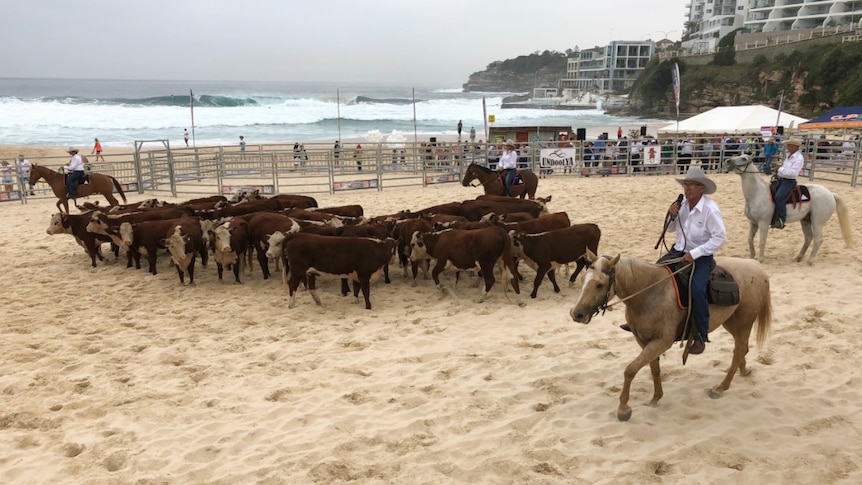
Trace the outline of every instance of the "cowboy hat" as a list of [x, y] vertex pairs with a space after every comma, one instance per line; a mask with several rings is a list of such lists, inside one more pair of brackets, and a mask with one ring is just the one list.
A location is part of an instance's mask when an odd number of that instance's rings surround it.
[[79, 151], [78, 149], [73, 147], [69, 147], [67, 151], [67, 153], [71, 153], [73, 152], [78, 153]]
[[688, 181], [693, 181], [701, 184], [705, 186], [704, 194], [711, 194], [715, 192], [717, 187], [713, 181], [708, 178], [701, 168], [697, 167], [691, 167], [688, 171], [684, 179], [675, 179], [682, 185]]
[[802, 142], [800, 138], [796, 137], [791, 137], [783, 142], [784, 145], [794, 145], [798, 147], [802, 146]]
[[515, 146], [515, 142], [511, 139], [507, 139], [505, 143], [503, 144], [506, 146], [510, 146], [514, 147]]

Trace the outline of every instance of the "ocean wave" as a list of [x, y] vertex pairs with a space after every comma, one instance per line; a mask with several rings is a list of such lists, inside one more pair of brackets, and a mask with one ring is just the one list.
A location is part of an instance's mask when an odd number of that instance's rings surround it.
[[[152, 107], [157, 106], [177, 106], [186, 107], [190, 105], [190, 99], [188, 95], [165, 95], [160, 96], [141, 98], [113, 98], [103, 99], [72, 96], [53, 96], [38, 98], [41, 102], [80, 105], [92, 104], [97, 105], [116, 105]], [[195, 106], [218, 107], [233, 108], [231, 107], [256, 106], [263, 104], [254, 98], [248, 97], [218, 96], [212, 95], [195, 95]]]
[[[405, 105], [413, 104], [414, 100], [411, 98], [376, 98], [365, 96], [357, 96], [346, 103], [347, 105], [366, 104], [382, 104]], [[415, 102], [419, 103], [423, 100], [416, 99]]]

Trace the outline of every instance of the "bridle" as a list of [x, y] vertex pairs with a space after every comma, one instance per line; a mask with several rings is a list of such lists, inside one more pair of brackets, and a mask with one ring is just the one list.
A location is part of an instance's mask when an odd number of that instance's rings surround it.
[[749, 157], [743, 157], [748, 161], [744, 164], [738, 164], [732, 161], [738, 158], [744, 158], [742, 157], [737, 157], [730, 160], [732, 166], [732, 170], [740, 174], [744, 173], [748, 171], [748, 167], [753, 164], [753, 160]]
[[470, 180], [470, 185], [476, 187], [471, 183], [475, 180], [479, 182], [483, 187], [490, 183], [494, 181], [495, 178], [498, 178], [498, 174], [492, 172], [486, 174], [490, 176], [483, 181], [480, 176], [484, 171], [477, 169], [473, 169], [472, 172], [474, 174], [474, 178]]
[[[689, 263], [682, 266], [675, 271], [670, 273], [666, 276], [626, 297], [609, 304], [616, 282], [616, 274], [615, 269], [608, 270], [602, 269], [603, 273], [609, 276], [608, 288], [603, 301], [595, 309], [591, 314], [591, 319], [600, 313], [604, 315], [605, 311], [636, 296], [661, 283], [667, 278], [671, 278], [677, 274], [688, 268], [693, 264]], [[661, 262], [661, 266], [666, 266], [681, 261], [682, 257]], [[605, 255], [604, 258], [610, 260], [609, 256]], [[596, 270], [591, 265], [588, 269]]]

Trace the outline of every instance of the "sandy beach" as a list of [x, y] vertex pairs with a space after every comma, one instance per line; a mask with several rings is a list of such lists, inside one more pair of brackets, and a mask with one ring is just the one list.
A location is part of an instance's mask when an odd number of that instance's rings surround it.
[[[412, 288], [394, 263], [392, 284], [371, 287], [372, 311], [340, 296], [336, 280], [321, 283], [322, 307], [315, 306], [308, 292], [298, 293], [296, 309], [287, 309], [287, 293], [278, 279], [264, 281], [256, 265], [238, 286], [229, 275], [219, 283], [212, 258], [208, 268], [198, 267], [195, 286], [181, 286], [166, 257], [159, 257], [159, 275], [129, 268], [109, 255], [96, 269], [70, 235], [46, 235], [55, 199], [0, 203], [0, 245], [6, 264], [0, 279], [4, 291], [0, 377], [0, 484], [74, 483], [211, 484], [263, 483], [496, 484], [786, 483], [862, 483], [862, 337], [857, 328], [861, 311], [862, 260], [857, 250], [844, 248], [836, 216], [828, 224], [815, 267], [791, 261], [803, 241], [798, 223], [770, 233], [764, 267], [771, 277], [774, 331], [761, 350], [752, 345], [748, 358], [751, 377], [737, 377], [722, 399], [711, 400], [706, 392], [721, 381], [731, 357], [732, 340], [724, 330], [714, 332], [705, 353], [681, 364], [682, 351], [675, 345], [663, 358], [664, 397], [656, 407], [646, 406], [653, 392], [648, 369], [633, 381], [630, 422], [619, 422], [615, 415], [624, 368], [640, 351], [632, 336], [620, 329], [624, 311], [611, 311], [586, 325], [574, 323], [568, 315], [584, 277], [556, 294], [546, 280], [534, 301], [523, 290], [526, 307], [518, 308], [496, 284], [485, 303], [475, 303], [479, 290], [462, 280], [455, 296], [443, 296], [429, 279]], [[599, 252], [655, 260], [660, 253], [653, 249], [668, 205], [681, 190], [672, 176], [554, 178], [541, 179], [538, 196], [553, 196], [551, 211], [567, 211], [573, 223], [595, 222], [603, 232]], [[453, 184], [315, 195], [321, 206], [360, 203], [370, 216], [476, 197], [480, 190]], [[748, 257], [747, 224], [739, 175], [713, 175], [730, 240], [719, 255]], [[826, 182], [849, 205], [854, 239], [862, 244], [862, 201], [850, 186]], [[534, 274], [522, 264], [527, 280]]]

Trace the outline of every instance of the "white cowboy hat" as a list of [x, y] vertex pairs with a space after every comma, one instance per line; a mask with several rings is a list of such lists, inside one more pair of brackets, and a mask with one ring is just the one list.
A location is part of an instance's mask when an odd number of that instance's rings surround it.
[[506, 146], [510, 146], [514, 147], [515, 146], [515, 142], [511, 139], [507, 139], [504, 145]]
[[800, 138], [796, 137], [791, 137], [783, 142], [784, 145], [794, 145], [798, 147], [802, 146], [802, 142]]
[[682, 186], [687, 181], [694, 181], [703, 184], [705, 187], [704, 194], [713, 194], [716, 190], [716, 184], [712, 180], [708, 179], [706, 175], [700, 167], [691, 167], [688, 171], [684, 179], [676, 179]]
[[80, 151], [78, 149], [73, 147], [69, 147], [67, 151], [67, 153], [71, 153], [74, 152], [76, 153]]

